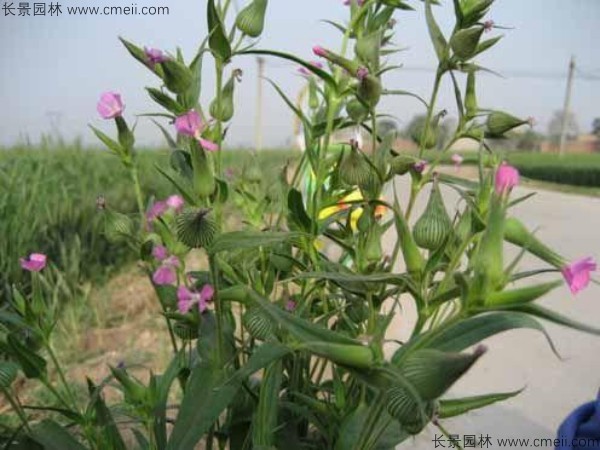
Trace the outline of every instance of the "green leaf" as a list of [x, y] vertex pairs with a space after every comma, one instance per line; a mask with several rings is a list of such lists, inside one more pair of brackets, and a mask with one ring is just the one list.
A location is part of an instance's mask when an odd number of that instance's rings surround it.
[[521, 288], [512, 290], [504, 290], [499, 292], [495, 292], [489, 295], [485, 300], [486, 305], [493, 306], [491, 307], [497, 306], [515, 304], [522, 304], [534, 301], [563, 284], [563, 281], [555, 281]]
[[134, 58], [161, 78], [163, 77], [163, 73], [162, 68], [160, 64], [156, 64], [152, 67], [148, 64], [148, 60], [143, 49], [136, 45], [128, 41], [121, 37], [118, 38], [130, 54]]
[[38, 443], [44, 446], [44, 449], [49, 450], [86, 450], [86, 448], [81, 444], [63, 427], [54, 421], [49, 419], [45, 419], [31, 430], [30, 437]]
[[43, 358], [20, 342], [12, 333], [7, 336], [7, 347], [14, 359], [18, 362], [27, 378], [41, 378], [46, 376], [47, 371], [46, 366], [46, 362]]
[[230, 43], [226, 35], [223, 23], [215, 5], [214, 0], [208, 0], [207, 5], [207, 15], [208, 29], [210, 34], [209, 39], [209, 46], [215, 57], [219, 59], [223, 62], [228, 61], [232, 53]]
[[310, 232], [312, 228], [312, 222], [305, 209], [301, 193], [296, 189], [294, 188], [290, 190], [288, 197], [288, 219], [300, 230], [306, 232]]
[[195, 58], [193, 60], [189, 67], [192, 76], [192, 80], [191, 84], [186, 92], [180, 96], [180, 102], [185, 109], [187, 110], [195, 108], [199, 101], [201, 90], [203, 59], [204, 52], [207, 51], [206, 47], [208, 40], [208, 36], [202, 43]]
[[425, 7], [426, 21], [431, 39], [439, 61], [441, 62], [446, 60], [448, 56], [448, 45], [446, 40], [437, 23], [433, 14], [431, 5], [433, 1], [429, 0], [425, 0]]
[[269, 365], [265, 371], [261, 385], [259, 399], [256, 411], [252, 425], [252, 444], [255, 449], [270, 449], [274, 443], [277, 425], [279, 397], [283, 375], [283, 364], [281, 358]]
[[166, 170], [157, 165], [156, 164], [156, 169], [166, 178], [167, 178], [184, 198], [186, 202], [192, 205], [196, 205], [197, 201], [195, 196], [186, 184], [189, 184], [182, 181], [178, 180], [176, 174]]
[[407, 96], [412, 97], [420, 101], [425, 107], [426, 108], [428, 108], [428, 104], [426, 100], [425, 100], [420, 96], [411, 92], [403, 90], [385, 90], [381, 93], [384, 95], [392, 95]]
[[287, 53], [268, 50], [246, 50], [236, 54], [243, 55], [262, 55], [273, 56], [290, 61], [294, 62], [302, 66], [323, 80], [327, 84], [334, 89], [337, 90], [337, 84], [332, 76], [324, 70], [314, 66], [314, 65], [295, 56]]
[[105, 144], [108, 149], [112, 151], [115, 155], [121, 157], [124, 152], [120, 144], [114, 140], [98, 129], [90, 125], [89, 126], [97, 137], [101, 141]]
[[438, 414], [441, 419], [449, 418], [465, 414], [471, 411], [485, 407], [495, 403], [509, 399], [521, 393], [523, 390], [512, 391], [514, 392], [489, 394], [458, 399], [450, 399], [440, 400]]
[[156, 120], [152, 119], [152, 122], [159, 128], [163, 135], [168, 145], [171, 150], [176, 150], [177, 148], [177, 144], [170, 134], [163, 125], [156, 121]]
[[193, 75], [190, 69], [184, 64], [175, 60], [166, 60], [162, 65], [164, 72], [164, 78], [165, 86], [172, 92], [176, 94], [183, 94], [191, 87], [193, 80]]
[[148, 87], [146, 89], [152, 99], [161, 106], [176, 115], [180, 115], [185, 113], [186, 111], [177, 101], [158, 89]]
[[127, 448], [116, 424], [111, 412], [105, 403], [99, 388], [88, 378], [87, 381], [90, 400], [89, 406], [94, 412], [94, 423], [98, 428], [102, 430], [102, 445], [115, 450], [126, 450]]
[[226, 379], [223, 369], [215, 368], [204, 362], [194, 368], [187, 383], [184, 397], [167, 446], [167, 450], [193, 450], [202, 437], [214, 423], [226, 407], [234, 400], [243, 382], [247, 377], [275, 361], [290, 353], [290, 349], [273, 341], [262, 345], [253, 353], [246, 365], [239, 369], [231, 378]]
[[488, 50], [489, 49], [502, 39], [504, 36], [501, 35], [484, 41], [480, 43], [479, 44], [476, 51], [474, 56], [478, 55]]
[[230, 251], [255, 248], [269, 246], [274, 246], [283, 243], [297, 241], [306, 235], [299, 232], [272, 232], [266, 231], [262, 232], [258, 231], [233, 231], [235, 232], [224, 233], [216, 237], [209, 249], [209, 253], [214, 254], [226, 251]]

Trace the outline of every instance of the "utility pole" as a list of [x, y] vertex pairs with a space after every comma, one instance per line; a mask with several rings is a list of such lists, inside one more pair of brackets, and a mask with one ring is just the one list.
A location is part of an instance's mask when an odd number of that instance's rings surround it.
[[562, 121], [560, 139], [559, 154], [563, 155], [565, 151], [567, 132], [568, 123], [570, 118], [570, 111], [573, 82], [576, 65], [574, 56], [572, 56], [569, 65], [569, 70], [567, 84], [564, 107], [562, 113]]
[[256, 98], [255, 139], [255, 152], [259, 152], [262, 148], [263, 142], [262, 118], [263, 114], [263, 84], [265, 61], [264, 57], [257, 57], [257, 63], [258, 67], [257, 76], [257, 93]]

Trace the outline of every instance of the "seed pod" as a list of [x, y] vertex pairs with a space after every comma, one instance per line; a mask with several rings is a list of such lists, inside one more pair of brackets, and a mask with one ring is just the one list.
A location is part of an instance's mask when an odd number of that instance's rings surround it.
[[357, 94], [358, 98], [371, 108], [374, 108], [378, 104], [381, 97], [382, 89], [381, 83], [378, 78], [370, 74], [360, 78]]
[[346, 111], [348, 115], [353, 121], [357, 123], [361, 123], [365, 121], [369, 115], [369, 111], [361, 101], [355, 98], [354, 98], [348, 102], [346, 106]]
[[132, 220], [127, 216], [121, 213], [107, 209], [104, 212], [105, 221], [104, 226], [104, 232], [108, 241], [114, 243], [118, 243], [132, 236], [134, 232], [134, 226]]
[[410, 155], [400, 154], [392, 157], [390, 161], [390, 168], [393, 174], [398, 175], [403, 175], [409, 172], [412, 167], [418, 162], [418, 159]]
[[378, 30], [363, 36], [358, 39], [355, 46], [355, 52], [358, 57], [364, 64], [368, 65], [371, 70], [376, 71], [379, 69], [382, 37], [382, 30]]
[[528, 123], [527, 120], [520, 119], [504, 112], [497, 111], [492, 113], [488, 116], [487, 125], [488, 133], [490, 137], [502, 137], [507, 132], [515, 128]]
[[466, 89], [465, 102], [466, 116], [468, 120], [469, 120], [475, 117], [478, 111], [478, 107], [476, 93], [476, 85], [475, 72], [473, 71], [469, 71], [467, 79], [467, 85]]
[[475, 56], [480, 39], [484, 30], [483, 26], [476, 26], [471, 28], [460, 30], [454, 34], [450, 41], [450, 45], [455, 54], [460, 60], [465, 61]]
[[430, 250], [435, 250], [441, 246], [452, 228], [451, 221], [444, 204], [438, 184], [437, 179], [433, 185], [432, 191], [427, 205], [423, 214], [417, 221], [413, 229], [413, 233], [416, 243], [421, 247]]
[[189, 322], [181, 321], [176, 321], [173, 327], [173, 330], [175, 335], [183, 340], [190, 341], [198, 338], [198, 326], [193, 324]]
[[382, 243], [381, 245], [383, 229], [380, 225], [376, 224], [372, 228], [368, 234], [365, 242], [364, 249], [364, 256], [367, 262], [376, 262], [381, 261], [383, 256]]
[[18, 372], [18, 365], [11, 361], [0, 361], [0, 388], [4, 389], [8, 389], [16, 379]]
[[263, 31], [268, 0], [254, 0], [239, 13], [236, 19], [236, 25], [238, 29], [247, 35], [255, 38], [261, 35]]
[[225, 122], [230, 121], [234, 114], [234, 100], [235, 82], [240, 80], [241, 70], [237, 69], [233, 71], [233, 72], [230, 78], [223, 88], [220, 97], [220, 103], [216, 97], [211, 103], [210, 108], [210, 113], [213, 118]]
[[214, 193], [216, 186], [215, 178], [207, 156], [204, 150], [194, 141], [194, 145], [191, 152], [191, 159], [193, 170], [193, 185], [195, 193], [201, 198], [205, 198], [208, 197]]
[[176, 217], [176, 222], [177, 234], [180, 241], [189, 247], [194, 248], [206, 248], [211, 244], [217, 231], [217, 225], [210, 213], [210, 210], [204, 209], [186, 209]]
[[462, 2], [461, 6], [462, 14], [462, 18], [461, 25], [464, 27], [468, 27], [473, 25], [480, 21], [485, 15], [489, 9], [492, 4], [494, 0], [470, 0]]
[[345, 183], [351, 186], [363, 185], [368, 183], [371, 175], [372, 169], [366, 160], [364, 155], [359, 151], [357, 147], [353, 145], [349, 153], [344, 156], [339, 167], [341, 180]]
[[252, 307], [247, 309], [242, 318], [243, 325], [254, 338], [260, 340], [265, 341], [274, 335], [276, 329], [273, 323], [262, 311], [259, 307]]
[[404, 388], [398, 386], [390, 389], [387, 393], [387, 410], [390, 415], [401, 423], [404, 430], [413, 435], [420, 433], [432, 418], [435, 408], [435, 402], [431, 401], [424, 403], [424, 411], [421, 411], [417, 402], [407, 392]]

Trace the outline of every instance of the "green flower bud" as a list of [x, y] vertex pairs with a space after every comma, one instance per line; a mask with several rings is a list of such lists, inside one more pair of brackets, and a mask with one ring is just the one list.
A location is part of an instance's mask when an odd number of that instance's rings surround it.
[[557, 268], [561, 268], [566, 264], [565, 259], [551, 249], [538, 239], [516, 218], [508, 218], [505, 223], [504, 236], [505, 240], [524, 249], [546, 262]]
[[251, 336], [258, 340], [265, 341], [274, 336], [276, 328], [271, 319], [266, 316], [260, 308], [255, 306], [246, 310], [242, 318], [243, 325], [247, 329]]
[[364, 246], [364, 256], [366, 261], [371, 262], [376, 262], [381, 261], [383, 256], [382, 243], [381, 245], [383, 230], [381, 226], [376, 223], [369, 232], [366, 239]]
[[193, 183], [194, 191], [200, 198], [204, 198], [208, 197], [214, 193], [216, 186], [216, 181], [205, 151], [195, 142], [191, 151], [191, 159], [193, 171]]
[[198, 338], [198, 326], [189, 322], [183, 321], [176, 321], [173, 327], [174, 334], [178, 337], [183, 340], [190, 341]]
[[515, 128], [528, 123], [528, 120], [523, 120], [503, 112], [497, 111], [492, 113], [488, 116], [487, 125], [488, 133], [490, 137], [502, 137], [507, 132]]
[[209, 211], [211, 210], [203, 209], [187, 209], [178, 215], [176, 219], [177, 234], [180, 241], [189, 247], [194, 248], [206, 248], [211, 244], [217, 232], [217, 225]]
[[361, 101], [355, 98], [354, 98], [348, 102], [346, 106], [346, 111], [348, 115], [354, 122], [358, 123], [362, 123], [367, 119], [369, 115], [369, 111]]
[[371, 69], [376, 72], [379, 68], [380, 62], [380, 55], [382, 39], [382, 30], [377, 30], [377, 31], [364, 35], [357, 40], [355, 47], [355, 52], [359, 59]]
[[235, 82], [240, 80], [242, 72], [240, 69], [235, 69], [230, 78], [223, 88], [220, 98], [220, 103], [218, 98], [214, 99], [210, 106], [210, 113], [213, 118], [225, 122], [230, 121], [234, 114], [234, 98]]
[[104, 212], [104, 232], [108, 241], [114, 243], [118, 243], [131, 237], [134, 233], [134, 225], [131, 219], [127, 216], [118, 212], [106, 209]]
[[460, 30], [454, 34], [450, 41], [450, 45], [454, 53], [460, 60], [465, 61], [475, 56], [480, 39], [484, 30], [483, 26], [476, 26], [471, 28]]
[[381, 97], [382, 91], [382, 87], [380, 82], [378, 78], [370, 74], [360, 77], [357, 92], [357, 97], [361, 100], [372, 109], [379, 103]]
[[236, 19], [236, 25], [238, 29], [247, 35], [255, 38], [261, 35], [263, 31], [268, 0], [253, 0], [250, 4], [243, 9], [238, 15]]
[[485, 15], [489, 9], [492, 4], [494, 0], [462, 0], [460, 5], [463, 17], [461, 23], [462, 27], [468, 27], [473, 25], [480, 21]]
[[430, 250], [435, 250], [441, 246], [452, 229], [452, 223], [444, 204], [437, 180], [433, 182], [433, 186], [429, 200], [425, 210], [421, 217], [417, 221], [413, 229], [413, 235], [416, 243], [421, 247]]
[[366, 156], [359, 151], [356, 145], [353, 145], [349, 153], [345, 154], [339, 166], [340, 177], [343, 182], [351, 186], [354, 186], [368, 184], [370, 180], [372, 169], [368, 162], [366, 160]]
[[396, 175], [403, 175], [409, 172], [410, 170], [419, 160], [413, 156], [404, 154], [399, 154], [391, 158], [389, 162], [392, 173]]

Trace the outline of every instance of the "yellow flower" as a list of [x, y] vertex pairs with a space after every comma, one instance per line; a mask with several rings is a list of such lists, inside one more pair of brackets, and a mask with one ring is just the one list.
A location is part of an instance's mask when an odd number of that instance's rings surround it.
[[[353, 204], [361, 201], [364, 199], [360, 190], [356, 189], [356, 190], [345, 196], [334, 205], [324, 208], [320, 211], [318, 216], [319, 220], [324, 220], [339, 212], [350, 208]], [[363, 212], [363, 208], [360, 207], [353, 210], [350, 217], [351, 230], [356, 231], [357, 227], [357, 223]], [[375, 217], [379, 218], [385, 214], [388, 209], [382, 205], [378, 205], [375, 209]]]

